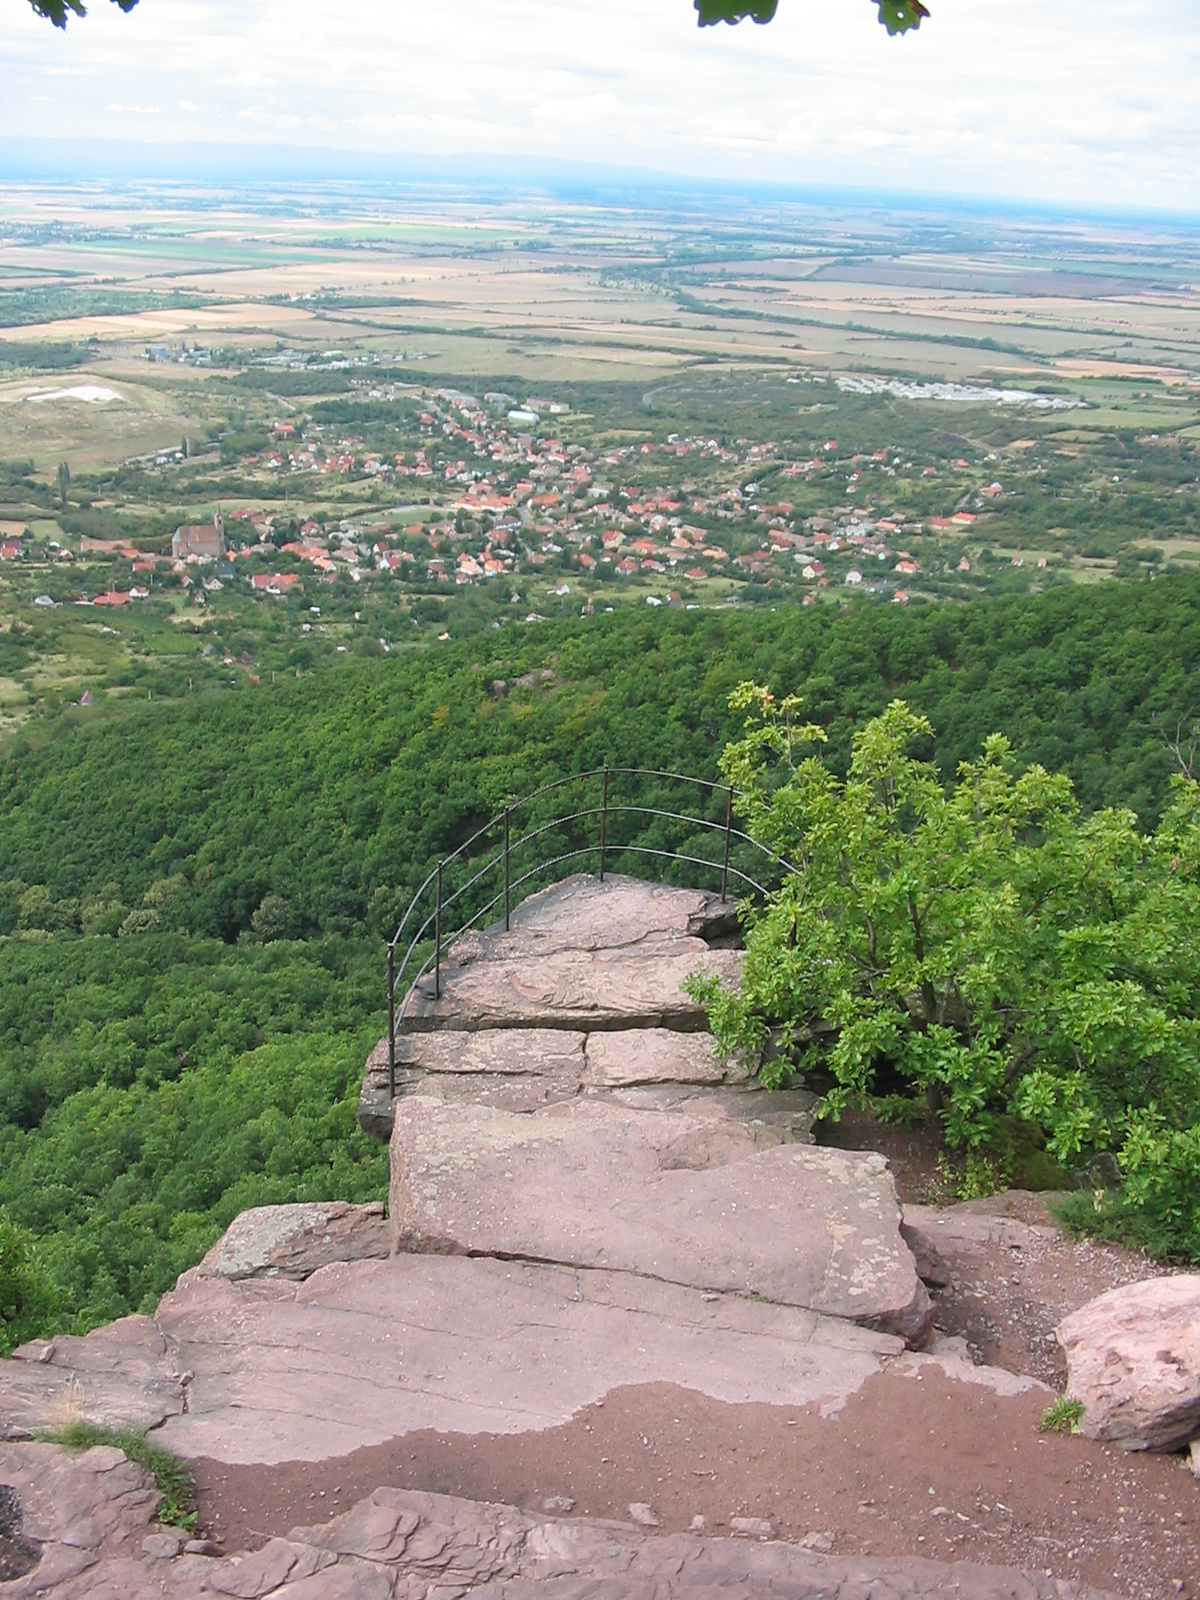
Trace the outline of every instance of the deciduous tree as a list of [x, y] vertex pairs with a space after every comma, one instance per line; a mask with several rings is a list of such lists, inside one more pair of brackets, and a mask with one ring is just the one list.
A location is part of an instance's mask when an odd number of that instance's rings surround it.
[[990, 735], [979, 758], [962, 763], [952, 787], [920, 753], [934, 735], [930, 722], [897, 699], [858, 730], [844, 781], [821, 758], [825, 730], [801, 719], [801, 700], [743, 682], [730, 704], [747, 715], [744, 733], [721, 758], [750, 832], [795, 868], [749, 928], [741, 986], [734, 992], [700, 984], [715, 1032], [725, 1049], [768, 1058], [764, 1074], [778, 1082], [794, 1067], [829, 1075], [823, 1114], [834, 1117], [891, 1083], [939, 1113], [951, 1146], [974, 1148], [988, 1141], [997, 1113], [1015, 1114], [1044, 1129], [1050, 1151], [1069, 1166], [1100, 1150], [1116, 1150], [1134, 1202], [1151, 1206], [1187, 1240], [1200, 1244], [1200, 785], [1179, 774], [1158, 829], [1145, 835], [1130, 810], [1111, 808], [1083, 817], [1068, 778], [1035, 764], [1018, 774], [1007, 739]]

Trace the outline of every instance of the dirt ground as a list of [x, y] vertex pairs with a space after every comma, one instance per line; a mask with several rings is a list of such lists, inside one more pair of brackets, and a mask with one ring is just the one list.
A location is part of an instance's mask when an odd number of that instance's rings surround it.
[[665, 1531], [686, 1531], [700, 1515], [711, 1532], [729, 1532], [732, 1516], [767, 1518], [777, 1536], [840, 1553], [905, 1554], [1033, 1567], [1135, 1597], [1193, 1596], [1200, 1573], [1200, 1487], [1178, 1457], [1136, 1457], [1077, 1438], [1040, 1435], [1035, 1427], [1046, 1400], [1038, 1390], [1011, 1400], [926, 1370], [921, 1378], [887, 1374], [872, 1381], [833, 1416], [821, 1417], [819, 1406], [797, 1409], [723, 1404], [669, 1385], [619, 1390], [560, 1429], [514, 1437], [417, 1434], [331, 1462], [269, 1469], [196, 1463], [200, 1518], [206, 1533], [230, 1549], [334, 1515], [383, 1483], [503, 1501], [537, 1512], [558, 1497], [574, 1514], [626, 1518], [631, 1503], [647, 1503]]
[[[538, 1512], [628, 1518], [631, 1503], [648, 1504], [664, 1531], [685, 1531], [701, 1516], [708, 1531], [729, 1532], [732, 1517], [766, 1518], [777, 1536], [838, 1553], [906, 1554], [1032, 1567], [1140, 1600], [1200, 1595], [1200, 1485], [1180, 1456], [1132, 1455], [1082, 1439], [1039, 1434], [1037, 1422], [1051, 1397], [1041, 1389], [1007, 1399], [926, 1365], [918, 1376], [885, 1371], [838, 1410], [725, 1404], [671, 1385], [619, 1390], [559, 1428], [516, 1436], [415, 1434], [329, 1462], [266, 1468], [194, 1462], [200, 1523], [206, 1534], [231, 1550], [336, 1514], [383, 1484], [505, 1501]], [[973, 1356], [1061, 1387], [1063, 1365], [1051, 1331], [1062, 1315], [1109, 1287], [1161, 1271], [1143, 1256], [1064, 1239], [1037, 1196], [1018, 1193], [950, 1208], [945, 1215], [1011, 1215], [1034, 1228], [1008, 1231], [1022, 1243], [990, 1243], [946, 1256], [953, 1284], [935, 1292], [937, 1329], [966, 1338]]]

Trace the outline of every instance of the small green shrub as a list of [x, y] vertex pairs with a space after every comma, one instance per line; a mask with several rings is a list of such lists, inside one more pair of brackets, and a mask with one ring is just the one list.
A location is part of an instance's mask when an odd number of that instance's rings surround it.
[[1182, 1233], [1175, 1219], [1133, 1203], [1120, 1191], [1089, 1190], [1056, 1196], [1048, 1207], [1071, 1237], [1099, 1239], [1144, 1252], [1158, 1261], [1200, 1264], [1200, 1237], [1194, 1229]]
[[910, 1130], [921, 1127], [928, 1122], [930, 1114], [928, 1105], [921, 1099], [901, 1094], [874, 1096], [871, 1101], [872, 1112], [878, 1121], [898, 1125]]
[[1084, 1407], [1081, 1402], [1062, 1395], [1041, 1415], [1038, 1425], [1039, 1431], [1066, 1434], [1079, 1434], [1079, 1424], [1084, 1414]]
[[80, 1420], [40, 1436], [44, 1442], [59, 1444], [71, 1449], [84, 1450], [97, 1446], [114, 1446], [122, 1451], [128, 1459], [145, 1468], [152, 1476], [163, 1499], [157, 1510], [157, 1519], [160, 1523], [179, 1527], [189, 1532], [194, 1530], [197, 1516], [191, 1478], [182, 1463], [167, 1451], [151, 1443], [143, 1431], [132, 1426], [116, 1428]]
[[931, 1199], [934, 1204], [944, 1204], [983, 1198], [996, 1194], [1010, 1186], [1008, 1176], [1003, 1168], [995, 1164], [989, 1157], [978, 1152], [968, 1152], [964, 1158], [954, 1159], [943, 1152], [937, 1157], [937, 1178], [931, 1188]]

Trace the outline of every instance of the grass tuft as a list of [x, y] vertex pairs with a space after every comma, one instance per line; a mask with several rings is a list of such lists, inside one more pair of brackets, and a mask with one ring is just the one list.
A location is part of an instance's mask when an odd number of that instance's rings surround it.
[[76, 1419], [59, 1428], [38, 1435], [43, 1442], [59, 1444], [71, 1449], [84, 1450], [97, 1446], [113, 1446], [121, 1450], [129, 1460], [145, 1468], [152, 1476], [163, 1498], [157, 1510], [157, 1520], [162, 1524], [177, 1526], [190, 1534], [194, 1530], [197, 1518], [191, 1478], [183, 1464], [169, 1452], [151, 1443], [143, 1430], [131, 1426], [113, 1427]]
[[1081, 1402], [1062, 1395], [1042, 1414], [1038, 1424], [1039, 1431], [1066, 1434], [1076, 1434], [1080, 1432], [1079, 1424], [1084, 1414], [1085, 1408]]

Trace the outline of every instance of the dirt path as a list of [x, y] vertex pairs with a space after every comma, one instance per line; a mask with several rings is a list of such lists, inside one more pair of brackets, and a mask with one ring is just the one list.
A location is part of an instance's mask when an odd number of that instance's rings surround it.
[[666, 1384], [621, 1390], [556, 1430], [513, 1437], [417, 1434], [331, 1462], [269, 1469], [195, 1462], [201, 1523], [228, 1550], [334, 1515], [381, 1484], [501, 1500], [535, 1511], [559, 1496], [578, 1515], [627, 1517], [631, 1502], [648, 1503], [666, 1531], [684, 1531], [701, 1515], [709, 1531], [729, 1532], [733, 1516], [768, 1518], [778, 1536], [844, 1554], [914, 1554], [1026, 1566], [1152, 1600], [1200, 1593], [1200, 1486], [1176, 1457], [1133, 1457], [1081, 1439], [1039, 1435], [1036, 1424], [1045, 1400], [1038, 1391], [1005, 1400], [984, 1388], [954, 1383], [928, 1366], [921, 1378], [888, 1374], [872, 1380], [836, 1414], [754, 1405], [729, 1406]]

